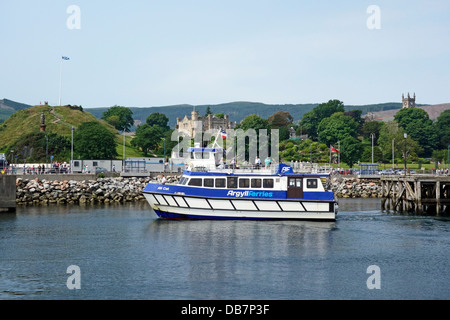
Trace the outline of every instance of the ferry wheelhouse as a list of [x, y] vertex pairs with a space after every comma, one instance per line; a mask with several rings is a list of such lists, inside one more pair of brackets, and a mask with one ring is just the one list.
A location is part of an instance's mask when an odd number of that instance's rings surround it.
[[252, 167], [243, 169], [224, 165], [221, 161], [224, 155], [224, 150], [220, 148], [189, 148], [191, 157], [188, 169], [184, 171], [180, 181], [176, 184], [148, 183], [144, 189], [143, 193], [153, 210], [160, 218], [175, 219], [281, 219], [334, 221], [337, 213], [337, 202], [332, 191], [327, 189], [326, 184], [328, 173], [310, 172], [294, 173], [292, 167], [281, 163], [270, 168], [258, 168]]

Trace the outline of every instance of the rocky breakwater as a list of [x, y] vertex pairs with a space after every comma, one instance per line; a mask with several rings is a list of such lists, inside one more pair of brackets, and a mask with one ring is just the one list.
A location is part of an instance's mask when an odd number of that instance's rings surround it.
[[381, 185], [379, 179], [367, 179], [335, 177], [330, 177], [331, 187], [337, 198], [378, 198], [382, 197], [381, 189]]
[[[121, 203], [145, 200], [142, 191], [147, 183], [151, 181], [157, 181], [157, 178], [153, 179], [148, 177], [144, 178], [119, 178], [100, 178], [96, 180], [75, 181], [71, 180], [53, 181], [40, 180], [37, 178], [33, 180], [29, 180], [20, 178], [16, 179], [16, 203], [19, 205], [36, 205], [59, 204], [116, 203]], [[175, 181], [177, 178], [169, 178], [168, 183]]]

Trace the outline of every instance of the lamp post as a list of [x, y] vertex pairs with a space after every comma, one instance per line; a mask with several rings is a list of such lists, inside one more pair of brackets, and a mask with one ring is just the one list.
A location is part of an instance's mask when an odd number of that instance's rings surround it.
[[73, 169], [72, 171], [73, 165], [73, 140], [74, 128], [72, 125], [71, 132], [71, 156], [70, 169], [71, 173], [73, 173]]
[[407, 140], [407, 133], [404, 133], [404, 142], [405, 140], [404, 145], [404, 174], [406, 178], [407, 159], [406, 142]]
[[370, 133], [372, 134], [370, 135], [372, 140], [372, 165], [374, 162], [374, 139], [375, 135], [374, 133]]
[[124, 172], [125, 166], [125, 130], [123, 130], [123, 157], [122, 172]]
[[394, 145], [395, 139], [396, 138], [392, 139], [392, 167], [394, 170], [395, 165], [394, 154]]

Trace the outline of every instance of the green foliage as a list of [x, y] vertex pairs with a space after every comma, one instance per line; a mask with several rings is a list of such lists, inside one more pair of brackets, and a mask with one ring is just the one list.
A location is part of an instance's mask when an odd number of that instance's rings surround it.
[[441, 113], [441, 114], [437, 119], [436, 124], [435, 122], [436, 128], [436, 130], [438, 134], [438, 141], [441, 148], [447, 148], [450, 144], [450, 109], [448, 109]]
[[422, 109], [416, 108], [404, 108], [397, 112], [397, 113], [394, 117], [395, 121], [399, 124], [412, 139], [418, 142], [423, 149], [423, 156], [430, 156], [438, 144], [438, 138], [436, 130], [432, 122], [429, 118], [428, 113]]
[[110, 124], [114, 126], [118, 131], [122, 131], [129, 132], [131, 127], [134, 123], [133, 117], [133, 113], [130, 108], [115, 105], [104, 112], [102, 118]]
[[318, 132], [318, 137], [320, 142], [326, 144], [326, 145], [335, 144], [339, 141], [344, 139], [349, 136], [356, 137], [357, 135], [358, 124], [353, 118], [349, 116], [345, 116], [343, 112], [335, 113], [329, 117], [325, 118], [320, 122], [317, 130]]
[[279, 110], [268, 118], [268, 122], [271, 126], [273, 128], [277, 128], [286, 127], [290, 126], [293, 122], [293, 119], [292, 114], [291, 116], [289, 112]]
[[369, 121], [364, 124], [361, 130], [361, 132], [364, 138], [371, 139], [371, 134], [373, 133], [375, 134], [374, 141], [376, 145], [379, 137], [380, 131], [384, 123], [379, 121]]
[[117, 155], [115, 144], [115, 136], [103, 126], [96, 122], [86, 122], [77, 128], [74, 134], [74, 150], [76, 154], [76, 158], [78, 157], [82, 159], [115, 159]]
[[[50, 161], [50, 157], [53, 156], [54, 161], [63, 161], [66, 159], [70, 158], [71, 142], [66, 138], [55, 133], [33, 132], [35, 133], [26, 134], [18, 140], [7, 150], [7, 154], [11, 154], [14, 150], [14, 162], [21, 163], [27, 162], [30, 163], [45, 163]], [[47, 152], [47, 138], [48, 140], [48, 155]]]
[[146, 119], [146, 124], [149, 126], [156, 126], [160, 127], [163, 132], [164, 132], [170, 129], [168, 125], [168, 122], [169, 120], [165, 114], [157, 112], [150, 114]]
[[258, 134], [260, 128], [261, 129], [267, 129], [269, 133], [270, 126], [267, 120], [266, 120], [255, 114], [250, 114], [252, 115], [249, 115], [245, 118], [242, 121], [237, 127], [244, 130], [245, 131], [251, 128], [255, 130]]
[[162, 128], [156, 125], [150, 125], [146, 123], [137, 127], [135, 138], [131, 142], [132, 146], [141, 149], [146, 157], [149, 153], [149, 152], [158, 148], [164, 135]]
[[300, 122], [300, 124], [309, 136], [309, 137], [313, 139], [317, 139], [318, 135], [318, 127], [322, 120], [329, 117], [337, 112], [343, 112], [345, 111], [343, 102], [336, 100], [329, 100], [327, 103], [323, 103], [314, 108], [313, 110], [305, 114]]
[[356, 162], [357, 163], [360, 159], [363, 151], [363, 147], [360, 141], [356, 138], [352, 136], [347, 136], [347, 137], [343, 139], [340, 143], [341, 149], [341, 153], [340, 154], [341, 160], [348, 164], [351, 169]]

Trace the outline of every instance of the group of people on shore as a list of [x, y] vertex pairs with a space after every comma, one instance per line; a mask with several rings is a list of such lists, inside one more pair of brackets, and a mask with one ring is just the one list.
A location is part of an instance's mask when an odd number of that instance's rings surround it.
[[70, 173], [70, 165], [65, 162], [61, 163], [57, 162], [52, 162], [54, 163], [48, 165], [44, 164], [32, 165], [24, 165], [21, 167], [17, 165], [12, 164], [0, 170], [0, 174], [13, 174], [34, 175], [49, 174], [54, 173], [58, 173], [63, 174]]

